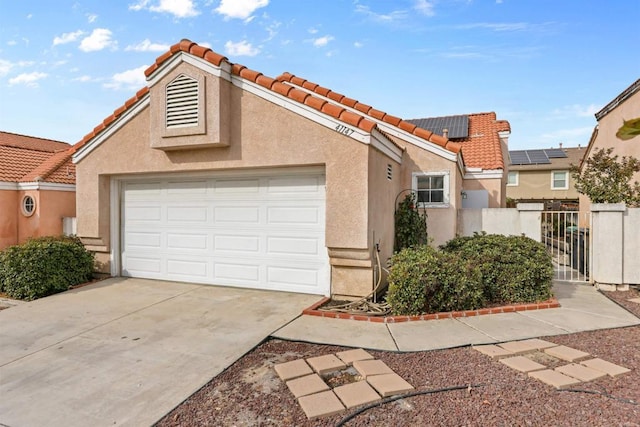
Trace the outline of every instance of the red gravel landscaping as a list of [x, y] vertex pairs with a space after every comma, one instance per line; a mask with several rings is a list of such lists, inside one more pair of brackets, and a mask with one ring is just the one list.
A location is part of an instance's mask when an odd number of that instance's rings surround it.
[[[607, 426], [640, 426], [640, 326], [546, 337], [546, 341], [571, 347], [630, 369], [628, 373], [614, 378], [606, 377], [576, 386], [580, 391], [559, 391], [512, 369], [468, 347], [424, 352], [400, 353], [369, 351], [374, 357], [383, 361], [418, 390], [430, 390], [470, 384], [478, 387], [467, 389], [406, 398], [364, 411], [344, 425], [351, 426], [388, 426], [444, 425], [460, 426], [514, 425]], [[292, 360], [344, 351], [343, 347], [293, 342], [272, 339], [259, 346], [232, 365], [157, 423], [158, 426], [196, 426], [200, 425], [243, 426], [332, 426], [359, 409], [346, 410], [341, 414], [317, 420], [308, 420], [293, 396], [274, 371], [273, 365]], [[626, 300], [640, 297], [640, 292], [634, 289], [628, 292], [605, 293], [640, 318], [640, 305]]]

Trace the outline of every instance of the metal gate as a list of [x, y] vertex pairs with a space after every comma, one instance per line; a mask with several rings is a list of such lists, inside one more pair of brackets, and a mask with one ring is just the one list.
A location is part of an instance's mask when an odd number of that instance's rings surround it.
[[592, 225], [590, 212], [567, 211], [543, 211], [541, 219], [541, 240], [546, 246], [552, 257], [554, 268], [554, 279], [578, 282], [590, 282], [591, 250], [591, 243], [590, 230]]

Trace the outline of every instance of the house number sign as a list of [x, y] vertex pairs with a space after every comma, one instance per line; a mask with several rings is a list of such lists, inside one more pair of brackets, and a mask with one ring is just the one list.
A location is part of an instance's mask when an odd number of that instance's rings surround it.
[[347, 136], [349, 136], [355, 131], [343, 125], [340, 124], [336, 126], [335, 129], [337, 132]]

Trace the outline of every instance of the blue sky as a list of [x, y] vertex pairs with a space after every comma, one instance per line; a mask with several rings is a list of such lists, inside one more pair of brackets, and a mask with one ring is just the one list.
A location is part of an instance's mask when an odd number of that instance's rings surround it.
[[272, 77], [287, 71], [404, 119], [492, 111], [511, 123], [510, 149], [587, 145], [596, 118], [592, 115], [640, 77], [638, 14], [640, 0], [417, 0], [395, 1], [353, 0], [297, 1], [277, 0], [131, 0], [27, 1], [0, 0], [0, 130], [72, 142], [77, 142], [145, 84], [143, 70], [172, 45], [185, 37], [228, 57], [232, 63], [239, 63]]

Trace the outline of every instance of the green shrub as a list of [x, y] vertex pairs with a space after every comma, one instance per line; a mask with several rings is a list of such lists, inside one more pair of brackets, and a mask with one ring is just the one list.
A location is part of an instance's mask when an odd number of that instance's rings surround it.
[[387, 301], [392, 308], [393, 314], [413, 315], [424, 312], [426, 303], [427, 287], [434, 279], [434, 265], [437, 265], [437, 250], [425, 245], [412, 248], [406, 248], [392, 256], [391, 261], [392, 267], [388, 276], [389, 285], [387, 295]]
[[6, 292], [10, 297], [18, 299], [31, 300], [67, 290], [72, 286], [83, 283], [91, 279], [94, 265], [94, 255], [86, 250], [78, 238], [61, 236], [59, 237], [44, 237], [32, 239], [23, 244], [10, 247], [0, 253], [0, 291]]
[[428, 240], [427, 227], [427, 216], [426, 211], [418, 209], [417, 197], [415, 193], [410, 193], [399, 203], [395, 211], [394, 217], [395, 223], [395, 234], [394, 251], [400, 251], [405, 248], [419, 246], [427, 244]]
[[435, 267], [434, 281], [427, 288], [426, 304], [428, 313], [477, 309], [482, 307], [486, 304], [483, 288], [481, 270], [457, 254], [444, 252], [438, 252], [436, 257], [438, 263]]
[[530, 302], [545, 300], [552, 296], [551, 285], [553, 274], [553, 269], [551, 258], [544, 245], [524, 236], [510, 236], [477, 234], [472, 237], [463, 237], [454, 239], [441, 247], [444, 252], [454, 253], [467, 260], [480, 270], [483, 286], [485, 299], [490, 303], [507, 303]]

